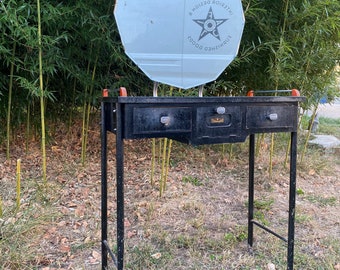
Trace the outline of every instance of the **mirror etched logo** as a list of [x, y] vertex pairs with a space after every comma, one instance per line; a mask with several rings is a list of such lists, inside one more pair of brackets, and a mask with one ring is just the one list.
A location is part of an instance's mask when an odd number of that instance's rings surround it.
[[[225, 1], [217, 0], [207, 0], [197, 4], [196, 4], [190, 8], [188, 13], [191, 19], [192, 23], [198, 27], [193, 27], [191, 33], [186, 37], [189, 44], [202, 52], [207, 53], [214, 52], [227, 46], [230, 42], [233, 36], [232, 27], [225, 22], [229, 21], [233, 21], [235, 14], [233, 9]], [[197, 28], [197, 33], [193, 30]]]
[[218, 27], [228, 20], [229, 19], [215, 19], [213, 11], [211, 5], [207, 15], [205, 19], [194, 19], [193, 21], [195, 22], [202, 27], [202, 28], [198, 41], [199, 41], [203, 38], [209, 34], [210, 34], [219, 40], [220, 40], [220, 35], [218, 29]]

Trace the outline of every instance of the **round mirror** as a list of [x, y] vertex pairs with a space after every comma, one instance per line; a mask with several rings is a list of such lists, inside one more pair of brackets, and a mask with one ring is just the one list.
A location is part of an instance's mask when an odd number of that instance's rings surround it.
[[117, 0], [114, 13], [123, 45], [126, 53], [151, 80], [171, 85], [180, 88], [186, 89], [207, 83], [216, 79], [231, 62], [235, 57], [238, 51], [244, 25], [244, 18], [241, 0], [170, 0]]

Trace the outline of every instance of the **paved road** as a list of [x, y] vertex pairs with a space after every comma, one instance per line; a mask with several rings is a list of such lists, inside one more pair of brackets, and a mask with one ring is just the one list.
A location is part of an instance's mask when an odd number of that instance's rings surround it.
[[336, 99], [334, 103], [330, 104], [320, 104], [318, 110], [318, 112], [319, 116], [331, 118], [337, 119], [340, 118], [340, 98]]
[[[324, 104], [320, 104], [318, 108], [318, 113], [319, 117], [325, 117], [329, 118], [338, 119], [340, 118], [340, 98], [338, 98], [331, 104], [328, 103]], [[313, 112], [309, 111], [308, 110], [307, 114], [309, 117], [312, 113]]]

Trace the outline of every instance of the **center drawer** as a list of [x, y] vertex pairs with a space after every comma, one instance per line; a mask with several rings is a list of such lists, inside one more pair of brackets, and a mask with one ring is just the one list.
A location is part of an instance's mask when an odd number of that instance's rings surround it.
[[237, 136], [241, 132], [242, 122], [242, 114], [240, 106], [230, 106], [229, 104], [225, 105], [226, 104], [218, 105], [216, 104], [215, 106], [205, 107], [198, 107], [196, 117], [196, 131], [195, 135], [199, 138], [207, 138], [224, 137]]

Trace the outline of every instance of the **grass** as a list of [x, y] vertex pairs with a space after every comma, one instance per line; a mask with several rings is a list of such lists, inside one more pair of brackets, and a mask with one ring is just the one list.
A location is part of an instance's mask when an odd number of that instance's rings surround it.
[[329, 206], [335, 206], [337, 201], [337, 199], [335, 197], [331, 196], [332, 197], [327, 197], [319, 195], [316, 195], [312, 194], [314, 195], [309, 195], [305, 196], [306, 199], [312, 203], [315, 203], [322, 207]]
[[161, 266], [166, 264], [167, 260], [172, 260], [172, 255], [168, 252], [166, 250], [158, 249], [151, 245], [145, 245], [139, 246], [134, 247], [129, 251], [131, 255], [130, 260], [126, 265], [127, 270], [128, 269], [137, 269], [135, 270], [144, 269], [156, 269]]
[[[257, 231], [258, 239], [254, 249], [254, 254], [252, 255], [246, 250], [245, 232], [246, 228], [241, 228], [242, 233], [240, 238], [234, 234], [228, 233], [219, 237], [213, 237], [208, 233], [199, 233], [196, 235], [190, 235], [184, 234], [176, 236], [169, 236], [168, 241], [158, 241], [155, 236], [152, 241], [141, 241], [138, 247], [135, 246], [129, 249], [126, 254], [127, 260], [126, 269], [148, 269], [152, 270], [161, 269], [231, 269], [266, 269], [267, 263], [273, 263], [277, 269], [285, 269], [286, 265], [286, 250], [285, 246], [281, 241], [262, 232]], [[295, 269], [300, 269], [313, 270], [317, 269], [328, 270], [333, 270], [339, 259], [339, 239], [323, 239], [318, 246], [310, 246], [308, 242], [301, 242], [297, 241], [295, 253]]]
[[30, 269], [42, 263], [46, 260], [41, 252], [36, 247], [43, 236], [45, 228], [50, 221], [52, 216], [50, 212], [39, 204], [35, 203], [18, 212], [16, 212], [13, 208], [5, 212], [0, 222], [0, 253], [1, 269]]
[[269, 199], [258, 200], [254, 200], [254, 207], [259, 210], [262, 210], [269, 211], [274, 202], [274, 199], [273, 198], [269, 198]]
[[[329, 118], [325, 117], [320, 117], [319, 119], [319, 123], [317, 131], [317, 134], [321, 134], [332, 135], [336, 137], [340, 138], [340, 115], [338, 119]], [[302, 125], [303, 129], [307, 129], [309, 124], [310, 117], [309, 117], [305, 115], [302, 118]]]
[[[131, 224], [126, 230], [137, 230], [137, 235], [126, 239], [125, 262], [125, 269], [146, 270], [174, 269], [178, 270], [229, 269], [245, 270], [266, 269], [269, 263], [273, 263], [277, 269], [286, 269], [286, 244], [255, 226], [253, 255], [248, 252], [247, 241], [247, 156], [248, 150], [247, 143], [235, 145], [232, 162], [228, 159], [225, 164], [221, 153], [230, 154], [219, 146], [211, 146], [192, 147], [174, 142], [173, 150], [174, 158], [169, 185], [164, 198], [150, 195], [153, 189], [142, 182], [144, 165], [127, 163], [136, 166], [129, 170], [129, 174], [137, 168], [141, 176], [135, 177], [131, 183], [127, 181], [126, 214]], [[51, 266], [51, 262], [44, 255], [41, 244], [48, 229], [57, 215], [59, 190], [50, 186], [46, 189], [39, 181], [30, 180], [22, 182], [22, 204], [18, 212], [15, 208], [15, 184], [11, 189], [0, 182], [3, 210], [3, 214], [0, 218], [0, 270], [23, 269], [40, 269], [45, 266]], [[296, 222], [295, 269], [314, 270], [333, 270], [340, 261], [340, 239], [334, 235], [324, 238], [317, 238], [317, 223], [324, 210], [338, 209], [339, 201], [337, 195], [320, 192], [311, 193], [310, 188], [302, 185], [303, 179], [307, 182], [318, 181], [333, 168], [333, 160], [325, 157], [321, 151], [313, 148], [308, 151], [304, 162], [298, 164], [298, 200], [304, 204], [297, 207]], [[281, 192], [286, 192], [283, 181], [271, 181], [272, 189], [264, 189], [264, 184], [269, 181], [264, 168], [268, 162], [266, 152], [257, 157], [256, 178], [256, 199], [254, 203], [256, 220], [265, 225], [280, 226], [277, 230], [285, 231], [286, 211], [276, 220], [271, 220], [278, 215], [275, 208], [287, 199], [277, 198], [278, 193], [273, 194], [279, 186]], [[77, 238], [71, 246], [71, 253], [75, 258], [80, 254], [86, 254], [78, 259], [77, 269], [87, 269], [86, 260], [93, 249], [100, 248], [99, 239], [94, 236], [94, 230], [99, 228], [92, 228], [89, 243]], [[78, 185], [73, 189], [74, 194], [90, 183], [77, 180], [77, 170], [71, 166], [64, 169], [68, 172], [69, 181]], [[279, 163], [283, 159], [286, 146], [286, 135], [277, 134], [276, 159]], [[89, 171], [78, 177], [86, 177], [91, 173], [97, 175], [93, 179], [98, 182], [95, 186], [99, 189], [98, 168], [90, 167]], [[110, 245], [115, 246], [114, 235], [114, 218], [109, 220], [111, 239]], [[287, 171], [280, 167], [274, 168], [280, 180]], [[333, 121], [320, 121], [320, 128], [328, 130], [326, 125], [334, 125]], [[75, 216], [64, 216], [66, 220], [76, 225], [78, 221]], [[310, 206], [319, 211], [317, 215], [310, 211]], [[139, 194], [130, 192], [137, 185]], [[63, 192], [71, 193], [66, 184]], [[139, 202], [143, 211], [137, 214]], [[116, 209], [110, 208], [111, 219]], [[91, 203], [96, 204], [99, 198], [93, 198]], [[84, 220], [92, 218], [85, 214]], [[95, 224], [100, 226], [98, 217]], [[133, 150], [127, 149], [127, 154]], [[56, 249], [56, 256], [60, 255]], [[99, 213], [94, 211], [93, 216]]]
[[296, 213], [295, 217], [295, 221], [296, 223], [305, 224], [312, 220], [312, 217], [309, 215], [307, 215], [299, 212], [297, 213]]
[[326, 134], [335, 136], [339, 138], [340, 140], [340, 117], [339, 115], [339, 119], [334, 119], [322, 117], [320, 117], [319, 122], [319, 126], [318, 133], [322, 134]]
[[[44, 256], [39, 244], [52, 220], [57, 216], [57, 212], [51, 206], [48, 202], [46, 188], [42, 188], [36, 181], [28, 180], [23, 184], [22, 191], [22, 201], [20, 207], [18, 208], [15, 201], [10, 199], [14, 193], [9, 193], [3, 199], [3, 214], [0, 218], [0, 270], [4, 269], [8, 270], [15, 269], [33, 269], [38, 266], [44, 265], [49, 262]], [[15, 186], [13, 186], [12, 190], [15, 190]], [[51, 188], [52, 193], [53, 188]]]
[[303, 171], [308, 173], [310, 172], [321, 173], [330, 169], [334, 160], [331, 160], [324, 157], [324, 150], [318, 147], [311, 147], [307, 149], [307, 154], [304, 159], [297, 164], [298, 168], [298, 170]]
[[237, 239], [231, 239], [230, 235], [222, 236], [219, 238], [209, 238], [209, 234], [203, 230], [200, 230], [197, 234], [193, 235], [183, 233], [176, 235], [168, 235], [167, 241], [160, 241], [154, 236], [152, 243], [141, 243], [138, 248], [134, 248], [128, 256], [127, 268], [130, 269], [208, 269], [217, 269], [216, 266], [226, 261], [231, 259], [231, 254], [227, 252], [231, 245], [231, 242], [236, 243]]

